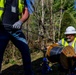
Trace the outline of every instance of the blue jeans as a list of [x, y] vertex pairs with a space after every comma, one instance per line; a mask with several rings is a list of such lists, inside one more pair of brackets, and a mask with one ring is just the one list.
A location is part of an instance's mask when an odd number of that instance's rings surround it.
[[23, 64], [25, 75], [32, 75], [31, 62], [30, 54], [28, 45], [24, 35], [21, 30], [17, 30], [7, 31], [3, 29], [0, 28], [0, 69], [1, 67], [2, 62], [3, 58], [3, 55], [6, 47], [10, 39], [12, 41], [14, 45], [18, 48], [21, 53], [23, 62]]

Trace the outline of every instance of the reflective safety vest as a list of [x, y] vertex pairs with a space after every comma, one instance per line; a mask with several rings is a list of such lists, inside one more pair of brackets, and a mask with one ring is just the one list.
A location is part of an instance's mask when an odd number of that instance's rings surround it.
[[[18, 6], [19, 14], [19, 18], [21, 18], [24, 7], [24, 0], [18, 0]], [[3, 16], [5, 6], [6, 0], [0, 0], [0, 22], [2, 19], [2, 14]]]
[[[69, 45], [64, 39], [64, 37], [62, 40], [62, 44], [64, 47]], [[76, 38], [75, 38], [72, 44], [73, 49], [75, 47], [76, 39]]]

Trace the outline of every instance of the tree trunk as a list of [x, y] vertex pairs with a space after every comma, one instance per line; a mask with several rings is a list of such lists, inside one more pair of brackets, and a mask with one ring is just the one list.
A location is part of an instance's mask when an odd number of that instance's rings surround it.
[[60, 16], [60, 22], [59, 27], [58, 38], [58, 42], [60, 37], [61, 25], [62, 18], [62, 14], [63, 4], [62, 6], [63, 1], [61, 0], [61, 5]]
[[[44, 21], [44, 0], [41, 0], [42, 8], [42, 15], [41, 20], [42, 24], [41, 31], [42, 35], [45, 36], [45, 32]], [[43, 41], [44, 37], [42, 37], [42, 44], [41, 44], [44, 50], [45, 41], [44, 40]]]
[[53, 14], [52, 11], [52, 6], [53, 0], [50, 0], [50, 5], [51, 3], [50, 7], [51, 5], [50, 9], [51, 13], [50, 14], [50, 37], [53, 41], [53, 26], [52, 15]]

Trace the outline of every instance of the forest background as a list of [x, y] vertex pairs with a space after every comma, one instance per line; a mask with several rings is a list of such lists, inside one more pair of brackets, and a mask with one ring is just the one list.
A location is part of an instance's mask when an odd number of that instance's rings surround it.
[[[65, 28], [71, 25], [75, 27], [76, 29], [76, 1], [72, 0], [35, 0], [34, 6], [34, 10], [35, 10], [33, 14], [31, 14], [28, 20], [28, 21], [25, 22], [22, 29], [25, 35], [27, 40], [28, 40], [28, 44], [30, 48], [30, 53], [36, 52], [40, 52], [43, 46], [44, 47], [45, 45], [48, 41], [48, 39], [52, 40], [49, 42], [53, 43], [57, 42], [59, 40], [63, 37], [64, 37], [64, 34]], [[12, 64], [16, 63], [16, 61], [21, 59], [21, 55], [17, 48], [13, 45], [11, 41], [10, 41], [6, 49], [4, 56], [3, 65], [5, 64], [12, 63]]]

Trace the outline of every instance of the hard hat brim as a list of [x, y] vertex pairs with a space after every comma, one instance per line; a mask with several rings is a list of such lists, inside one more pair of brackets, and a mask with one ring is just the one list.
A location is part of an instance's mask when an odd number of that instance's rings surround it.
[[66, 32], [63, 34], [76, 34], [76, 31], [72, 32]]

